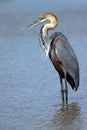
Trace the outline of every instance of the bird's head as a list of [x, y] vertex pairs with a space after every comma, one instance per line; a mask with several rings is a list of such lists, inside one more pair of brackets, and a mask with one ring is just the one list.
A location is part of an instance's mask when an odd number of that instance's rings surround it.
[[57, 17], [52, 13], [46, 13], [44, 14], [37, 19], [34, 23], [24, 28], [25, 29], [29, 29], [44, 22], [46, 21], [50, 21], [52, 25], [53, 23], [54, 27], [53, 28], [57, 26], [58, 22]]

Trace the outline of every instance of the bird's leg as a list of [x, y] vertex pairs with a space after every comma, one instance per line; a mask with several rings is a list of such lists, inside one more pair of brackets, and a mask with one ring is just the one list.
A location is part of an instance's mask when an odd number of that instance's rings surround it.
[[68, 103], [68, 89], [66, 76], [65, 74], [65, 91], [66, 99], [66, 103]]
[[62, 103], [64, 103], [64, 88], [61, 76], [60, 77], [61, 89], [62, 99]]

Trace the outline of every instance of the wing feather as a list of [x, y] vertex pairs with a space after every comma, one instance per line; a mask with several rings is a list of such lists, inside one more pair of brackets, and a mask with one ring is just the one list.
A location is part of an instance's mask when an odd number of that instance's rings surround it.
[[60, 61], [63, 65], [66, 70], [73, 78], [77, 87], [79, 84], [79, 68], [77, 58], [74, 51], [71, 46], [66, 37], [61, 33], [57, 33], [57, 36], [55, 37], [58, 37], [58, 41], [54, 41], [54, 42], [56, 46], [55, 49], [57, 50], [55, 50], [58, 57]]

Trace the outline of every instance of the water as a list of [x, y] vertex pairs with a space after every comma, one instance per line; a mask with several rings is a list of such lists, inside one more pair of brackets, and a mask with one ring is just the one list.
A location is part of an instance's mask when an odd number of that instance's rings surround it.
[[[55, 31], [59, 30], [63, 32], [68, 38], [77, 55], [80, 67], [80, 84], [79, 88], [77, 92], [74, 92], [69, 86], [69, 104], [63, 106], [61, 103], [61, 99], [60, 84], [58, 75], [53, 66], [49, 60], [49, 58], [46, 58], [38, 43], [38, 35], [40, 27], [37, 27], [29, 31], [23, 31], [22, 28], [28, 25], [38, 17], [43, 11], [46, 12], [47, 8], [45, 6], [45, 1], [43, 8], [39, 9], [33, 8], [33, 6], [37, 7], [43, 4], [40, 2], [36, 4], [30, 3], [26, 0], [24, 4], [19, 0], [10, 0], [6, 1], [6, 0], [2, 1], [0, 0], [0, 130], [71, 130], [87, 130], [87, 87], [86, 81], [87, 79], [87, 61], [86, 63], [87, 55], [87, 27], [87, 12], [85, 6], [84, 2], [80, 8], [75, 6], [69, 10], [70, 7], [62, 10], [62, 6], [60, 9], [56, 8], [51, 8], [53, 3], [53, 7], [57, 5], [53, 1], [51, 4], [48, 0], [49, 9], [48, 10], [49, 11], [55, 12], [59, 18], [59, 27]], [[66, 7], [65, 5], [63, 2], [63, 6]], [[29, 9], [28, 7], [29, 4]]]

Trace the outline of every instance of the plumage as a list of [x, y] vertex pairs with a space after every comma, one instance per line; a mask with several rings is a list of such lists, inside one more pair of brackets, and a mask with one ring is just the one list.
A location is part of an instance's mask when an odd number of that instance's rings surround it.
[[64, 67], [68, 75], [70, 75], [70, 77], [74, 82], [75, 83], [70, 83], [68, 79], [68, 81], [74, 90], [74, 87], [76, 91], [79, 85], [79, 72], [78, 74], [79, 70], [79, 67], [76, 55], [75, 55], [74, 51], [71, 46], [66, 37], [61, 33], [57, 33], [59, 32], [55, 33], [51, 36], [51, 39], [53, 39], [52, 44], [56, 45], [55, 46], [55, 50], [56, 54], [59, 59], [59, 61]]
[[[72, 89], [77, 90], [79, 85], [79, 66], [77, 58], [75, 53], [73, 49], [67, 39], [62, 33], [58, 32], [54, 33], [50, 38], [48, 35], [48, 31], [54, 29], [58, 24], [58, 20], [56, 16], [52, 13], [46, 13], [44, 14], [36, 21], [32, 24], [26, 27], [29, 29], [44, 22], [48, 22], [44, 24], [41, 28], [39, 35], [39, 42], [41, 47], [44, 51], [46, 55], [50, 57], [50, 59], [52, 62], [56, 70], [59, 74], [60, 81], [61, 87], [62, 99], [63, 104], [66, 97], [66, 102], [68, 102], [68, 89], [67, 82], [71, 85]], [[66, 80], [65, 81], [65, 86], [64, 88], [62, 79]]]

